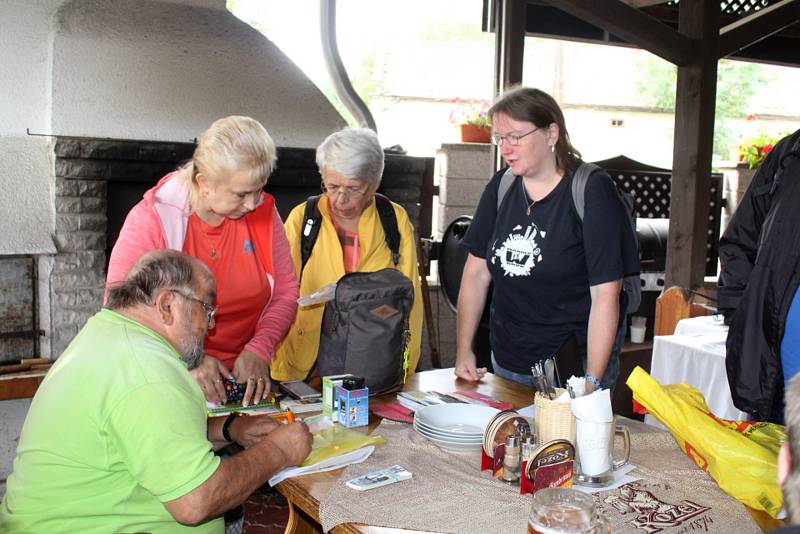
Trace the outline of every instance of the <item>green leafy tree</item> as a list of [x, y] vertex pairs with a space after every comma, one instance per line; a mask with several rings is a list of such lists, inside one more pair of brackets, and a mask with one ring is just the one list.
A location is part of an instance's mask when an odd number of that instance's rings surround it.
[[[734, 143], [735, 135], [729, 120], [744, 118], [748, 111], [749, 100], [770, 78], [766, 70], [761, 65], [736, 61], [723, 60], [718, 63], [717, 94], [715, 112], [714, 143], [713, 154], [721, 159], [727, 159], [730, 144]], [[643, 74], [638, 84], [641, 105], [649, 106], [664, 112], [674, 112], [677, 75], [677, 67], [654, 56], [648, 56], [641, 66]]]

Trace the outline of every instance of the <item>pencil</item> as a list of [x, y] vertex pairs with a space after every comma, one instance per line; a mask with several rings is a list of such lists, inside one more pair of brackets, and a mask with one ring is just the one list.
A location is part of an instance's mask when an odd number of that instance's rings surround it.
[[293, 412], [292, 413], [291, 409], [287, 409], [285, 413], [286, 419], [288, 423], [293, 423], [295, 419]]

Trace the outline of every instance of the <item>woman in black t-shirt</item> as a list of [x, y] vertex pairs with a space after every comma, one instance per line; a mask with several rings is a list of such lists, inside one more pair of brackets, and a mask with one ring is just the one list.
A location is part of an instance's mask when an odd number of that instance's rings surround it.
[[616, 368], [604, 378], [617, 330], [621, 284], [627, 266], [623, 265], [627, 218], [612, 180], [605, 172], [595, 172], [586, 184], [583, 222], [576, 213], [570, 189], [570, 177], [581, 161], [579, 152], [571, 145], [562, 112], [553, 98], [538, 89], [517, 87], [503, 94], [489, 110], [494, 129], [493, 140], [516, 178], [498, 205], [498, 188], [505, 169], [497, 173], [486, 187], [462, 245], [470, 251], [464, 269], [458, 301], [456, 375], [471, 382], [481, 379], [487, 369], [477, 368], [472, 343], [485, 303], [490, 283], [494, 282], [490, 326], [493, 366], [497, 375], [530, 384], [530, 365], [554, 353], [573, 335], [586, 364], [586, 379], [598, 387], [601, 378], [616, 379]]

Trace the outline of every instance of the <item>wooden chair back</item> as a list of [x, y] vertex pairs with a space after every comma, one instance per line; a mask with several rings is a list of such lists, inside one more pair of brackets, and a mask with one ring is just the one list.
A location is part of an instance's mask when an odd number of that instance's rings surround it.
[[655, 316], [654, 335], [672, 335], [679, 321], [686, 318], [709, 315], [713, 312], [705, 307], [692, 303], [689, 292], [682, 287], [674, 286], [663, 291], [661, 295], [656, 299]]

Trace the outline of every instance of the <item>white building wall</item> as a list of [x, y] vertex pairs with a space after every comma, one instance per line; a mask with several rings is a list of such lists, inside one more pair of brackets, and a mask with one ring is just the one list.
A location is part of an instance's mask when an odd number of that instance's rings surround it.
[[250, 115], [263, 123], [279, 146], [314, 147], [328, 134], [344, 125], [342, 119], [318, 89], [278, 48], [261, 34], [225, 10], [223, 0], [217, 2], [219, 10], [150, 0], [129, 1], [74, 0], [62, 6], [55, 21], [53, 84], [53, 131], [62, 134], [149, 140], [188, 141], [198, 136], [214, 119], [231, 114]]
[[26, 136], [26, 129], [36, 132], [48, 132], [50, 122], [50, 107], [51, 19], [60, 0], [8, 0], [0, 3], [0, 189], [3, 193], [0, 197], [0, 254], [51, 253], [55, 251], [51, 236], [53, 225], [52, 149], [48, 138]]

